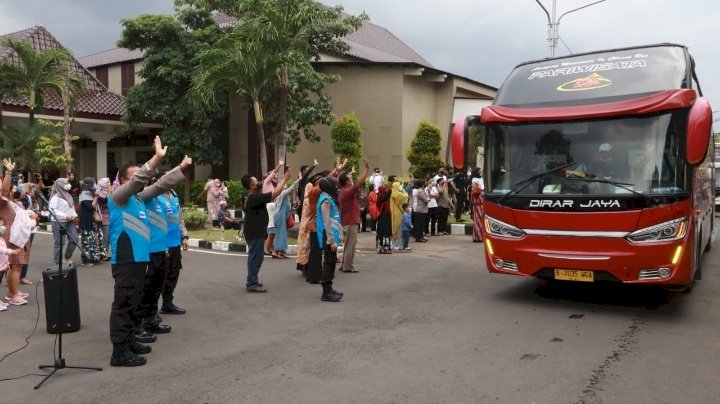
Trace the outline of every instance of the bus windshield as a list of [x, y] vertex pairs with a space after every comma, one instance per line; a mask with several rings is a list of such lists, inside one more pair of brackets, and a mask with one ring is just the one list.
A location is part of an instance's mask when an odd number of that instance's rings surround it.
[[488, 124], [486, 133], [488, 149], [486, 153], [486, 193], [500, 195], [609, 195], [642, 193], [647, 195], [686, 193], [689, 186], [689, 173], [685, 159], [684, 151], [686, 112], [678, 111], [649, 117], [551, 123], [505, 124]]

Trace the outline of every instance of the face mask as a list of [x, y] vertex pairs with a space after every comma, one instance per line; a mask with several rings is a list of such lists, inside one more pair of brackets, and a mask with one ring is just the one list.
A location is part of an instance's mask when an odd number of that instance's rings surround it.
[[64, 190], [69, 191], [71, 190], [72, 186], [71, 184], [65, 184], [63, 187]]
[[6, 231], [6, 227], [4, 226], [0, 226], [0, 235], [3, 235]]
[[17, 190], [21, 192], [25, 190], [25, 186], [24, 184], [20, 184], [17, 186]]

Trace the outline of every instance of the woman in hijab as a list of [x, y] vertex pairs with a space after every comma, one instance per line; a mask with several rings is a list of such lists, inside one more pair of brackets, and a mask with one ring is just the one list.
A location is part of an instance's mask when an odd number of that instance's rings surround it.
[[80, 207], [80, 226], [83, 248], [81, 255], [82, 266], [91, 266], [99, 262], [98, 252], [96, 246], [96, 230], [94, 220], [95, 213], [98, 205], [98, 197], [96, 190], [95, 180], [90, 177], [86, 177], [83, 181], [79, 197]]
[[477, 243], [482, 242], [483, 210], [482, 212], [482, 199], [484, 188], [482, 178], [478, 177], [472, 178], [471, 199], [471, 203], [472, 211], [471, 209], [473, 224], [473, 242]]
[[378, 188], [376, 205], [379, 212], [376, 227], [376, 242], [379, 255], [380, 254], [392, 254], [392, 225], [390, 205], [391, 193], [384, 184]]
[[109, 246], [109, 219], [108, 196], [112, 190], [112, 185], [108, 177], [98, 180], [98, 196], [97, 200], [98, 204], [98, 208], [102, 218], [101, 231], [102, 237], [100, 241], [101, 249], [101, 260], [106, 261], [110, 259]]
[[404, 211], [402, 205], [408, 202], [408, 195], [403, 191], [401, 183], [395, 179], [392, 181], [392, 190], [390, 202], [392, 233], [393, 244], [400, 246], [400, 238], [401, 234], [400, 230], [402, 224]]
[[317, 232], [318, 241], [323, 250], [323, 260], [321, 278], [321, 282], [323, 289], [321, 301], [336, 302], [342, 300], [343, 294], [333, 289], [333, 284], [335, 269], [337, 261], [337, 251], [342, 242], [342, 230], [341, 219], [338, 207], [337, 200], [338, 192], [336, 183], [334, 178], [325, 177], [319, 180], [319, 187], [322, 192], [318, 200], [316, 216]]
[[54, 240], [54, 252], [53, 259], [56, 264], [60, 263], [61, 255], [60, 245], [66, 237], [60, 233], [60, 225], [65, 227], [67, 234], [67, 241], [65, 253], [62, 259], [63, 263], [68, 264], [72, 264], [72, 256], [76, 247], [74, 240], [78, 237], [77, 230], [74, 222], [77, 217], [77, 214], [74, 208], [74, 202], [70, 192], [72, 186], [67, 178], [58, 178], [53, 184], [51, 196], [49, 203], [49, 208], [52, 213], [51, 218], [52, 228]]
[[291, 186], [282, 191], [275, 201], [275, 212], [274, 219], [275, 231], [274, 250], [272, 254], [272, 258], [287, 258], [286, 251], [288, 247], [288, 234], [287, 221], [289, 216], [293, 213], [291, 207], [289, 195], [296, 191], [301, 181], [295, 181]]
[[212, 219], [213, 226], [220, 227], [220, 223], [218, 221], [217, 215], [220, 210], [220, 202], [227, 201], [228, 195], [228, 190], [226, 186], [224, 186], [220, 180], [216, 178], [213, 182], [213, 184], [208, 193], [212, 196], [212, 212], [210, 212]]

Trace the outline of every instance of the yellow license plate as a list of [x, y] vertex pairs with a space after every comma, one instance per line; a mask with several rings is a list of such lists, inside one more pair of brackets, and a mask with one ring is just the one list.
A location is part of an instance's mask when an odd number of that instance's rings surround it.
[[586, 282], [594, 282], [594, 275], [593, 271], [572, 270], [564, 269], [554, 269], [554, 278], [557, 280], [575, 281]]

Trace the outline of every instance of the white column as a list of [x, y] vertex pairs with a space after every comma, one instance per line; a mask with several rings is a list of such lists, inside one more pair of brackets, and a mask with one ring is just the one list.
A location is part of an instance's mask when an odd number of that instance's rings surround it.
[[96, 142], [96, 178], [99, 179], [107, 176], [107, 148], [108, 142], [116, 136], [116, 134], [108, 132], [97, 132], [86, 135]]

